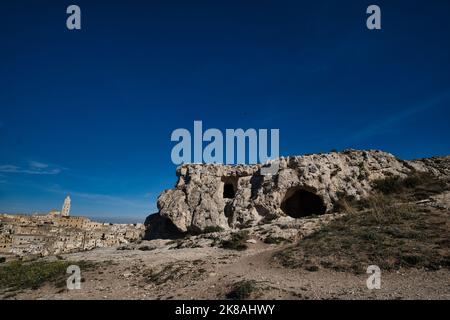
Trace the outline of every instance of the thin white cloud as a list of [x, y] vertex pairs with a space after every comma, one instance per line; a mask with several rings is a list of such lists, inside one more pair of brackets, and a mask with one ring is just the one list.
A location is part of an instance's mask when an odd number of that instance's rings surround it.
[[28, 166], [26, 167], [22, 167], [15, 165], [8, 164], [0, 165], [0, 172], [3, 173], [28, 174], [37, 175], [53, 175], [61, 173], [62, 169], [59, 167], [53, 166], [39, 162], [35, 161], [29, 161]]
[[29, 164], [31, 168], [40, 169], [44, 169], [49, 167], [49, 165], [47, 164], [36, 161], [29, 161]]
[[17, 173], [19, 169], [20, 168], [14, 165], [0, 165], [0, 172], [5, 173]]

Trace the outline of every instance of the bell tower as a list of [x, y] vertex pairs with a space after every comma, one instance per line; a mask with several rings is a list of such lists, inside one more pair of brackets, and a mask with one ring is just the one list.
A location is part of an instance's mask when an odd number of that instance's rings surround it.
[[63, 206], [61, 212], [61, 216], [65, 217], [69, 217], [70, 213], [70, 211], [71, 201], [70, 196], [67, 196], [64, 201]]

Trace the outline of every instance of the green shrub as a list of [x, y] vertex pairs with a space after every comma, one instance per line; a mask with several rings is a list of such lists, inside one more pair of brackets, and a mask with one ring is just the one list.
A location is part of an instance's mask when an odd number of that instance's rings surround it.
[[206, 234], [218, 232], [222, 232], [225, 230], [222, 227], [218, 226], [209, 226], [205, 227], [202, 231], [203, 234]]
[[386, 195], [395, 193], [399, 193], [403, 191], [402, 179], [401, 178], [397, 176], [392, 176], [394, 177], [388, 177], [384, 179], [375, 180], [374, 183], [374, 189]]
[[241, 281], [234, 284], [232, 290], [226, 295], [227, 299], [236, 300], [242, 300], [250, 298], [251, 294], [257, 290], [256, 282], [252, 280], [243, 280], [245, 281]]
[[140, 246], [138, 249], [138, 250], [143, 251], [151, 251], [155, 249], [156, 248], [149, 247], [151, 246], [143, 245], [145, 246]]
[[221, 247], [225, 249], [235, 250], [240, 251], [246, 250], [248, 247], [246, 243], [246, 242], [249, 238], [248, 232], [246, 231], [239, 231], [241, 232], [233, 233], [231, 236], [230, 240], [223, 240], [221, 243]]
[[264, 243], [269, 244], [280, 244], [286, 241], [286, 238], [278, 237], [269, 236], [265, 238]]

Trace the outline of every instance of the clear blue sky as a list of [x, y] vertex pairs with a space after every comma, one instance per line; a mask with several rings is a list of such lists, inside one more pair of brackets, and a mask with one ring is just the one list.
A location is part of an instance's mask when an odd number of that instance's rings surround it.
[[[170, 141], [170, 133], [177, 128], [192, 128], [194, 120], [202, 120], [206, 128], [280, 128], [280, 154], [292, 155], [350, 148], [383, 149], [405, 159], [450, 154], [450, 1], [357, 1], [353, 0], [327, 1], [169, 1], [3, 1], [0, 34], [0, 212], [29, 212], [59, 209], [66, 194], [72, 197], [72, 214], [100, 218], [142, 221], [147, 214], [154, 212], [157, 194], [175, 184], [175, 167], [171, 162], [170, 153], [174, 143]], [[76, 3], [82, 9], [82, 31], [70, 31], [65, 28], [66, 6]], [[367, 5], [376, 3], [382, 8], [382, 31], [368, 31], [365, 25]]]

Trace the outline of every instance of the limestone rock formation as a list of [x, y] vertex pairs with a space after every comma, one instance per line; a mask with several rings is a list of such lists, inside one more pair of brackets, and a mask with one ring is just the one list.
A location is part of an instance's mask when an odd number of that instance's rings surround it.
[[439, 174], [433, 166], [434, 162], [430, 159], [414, 161], [403, 161], [388, 153], [380, 151], [366, 151], [348, 150], [343, 152], [279, 158], [279, 171], [273, 175], [261, 175], [262, 165], [239, 165], [235, 166], [208, 164], [187, 164], [177, 168], [178, 181], [174, 189], [164, 191], [158, 199], [158, 214], [149, 217], [146, 224], [150, 234], [164, 233], [159, 226], [170, 225], [180, 232], [200, 232], [208, 227], [219, 227], [225, 230], [248, 227], [257, 224], [262, 220], [286, 215], [295, 218], [311, 215], [319, 215], [332, 211], [334, 205], [343, 195], [352, 196], [358, 200], [370, 194], [373, 180], [394, 176], [404, 177], [413, 171], [428, 171]]

